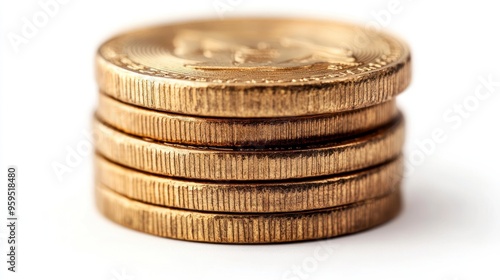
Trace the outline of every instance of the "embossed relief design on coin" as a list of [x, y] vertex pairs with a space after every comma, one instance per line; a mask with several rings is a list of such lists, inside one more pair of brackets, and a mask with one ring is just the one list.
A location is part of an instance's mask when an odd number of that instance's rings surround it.
[[267, 38], [267, 40], [252, 41], [245, 38], [233, 38], [217, 32], [208, 33], [186, 29], [178, 32], [173, 40], [174, 49], [172, 54], [180, 58], [186, 59], [185, 66], [206, 70], [257, 70], [266, 71], [279, 69], [288, 70], [299, 68], [338, 69], [341, 65], [350, 66], [359, 65], [352, 53], [349, 49], [339, 47], [323, 45], [317, 42], [303, 38], [286, 37], [282, 38]]

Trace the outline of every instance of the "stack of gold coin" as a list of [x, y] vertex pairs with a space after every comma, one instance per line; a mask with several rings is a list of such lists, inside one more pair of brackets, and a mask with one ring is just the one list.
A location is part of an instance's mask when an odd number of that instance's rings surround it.
[[398, 39], [383, 33], [348, 24], [328, 21], [256, 18], [190, 22], [161, 26], [126, 33], [110, 39], [99, 48], [96, 58], [99, 104], [94, 118], [96, 189], [97, 207], [108, 218], [127, 227], [159, 236], [186, 240], [221, 243], [272, 243], [319, 239], [357, 232], [383, 223], [396, 216], [401, 207], [400, 187], [403, 167], [401, 153], [404, 140], [404, 121], [395, 104], [395, 97], [408, 86], [410, 79], [410, 55], [408, 47]]

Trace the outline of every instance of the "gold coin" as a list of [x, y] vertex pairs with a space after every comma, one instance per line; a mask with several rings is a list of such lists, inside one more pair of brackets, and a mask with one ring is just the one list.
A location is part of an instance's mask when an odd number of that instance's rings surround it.
[[361, 136], [330, 142], [326, 144], [284, 149], [241, 149], [198, 147], [184, 145], [160, 143], [135, 137], [116, 130], [104, 124], [96, 119], [94, 123], [95, 146], [97, 151], [108, 159], [123, 165], [151, 173], [175, 177], [205, 180], [275, 180], [312, 177], [329, 175], [358, 170], [386, 162], [400, 155], [404, 139], [404, 123], [401, 115], [391, 123], [377, 130]]
[[220, 117], [275, 117], [312, 115], [350, 110], [369, 106], [388, 101], [407, 87], [410, 80], [410, 53], [406, 44], [389, 35], [354, 25], [330, 21], [254, 18], [189, 22], [155, 27], [123, 34], [109, 40], [100, 47], [96, 56], [97, 78], [99, 87], [107, 94], [126, 103], [168, 112], [192, 115]]
[[216, 213], [193, 211], [157, 206], [139, 202], [118, 194], [98, 184], [96, 190], [97, 205], [104, 216], [117, 223], [136, 230], [159, 236], [184, 240], [219, 243], [273, 243], [299, 241], [327, 238], [365, 230], [385, 222], [396, 216], [401, 207], [401, 198], [399, 189], [383, 197], [349, 205], [319, 210], [300, 212], [284, 213], [258, 214]]
[[103, 122], [124, 132], [138, 136], [165, 142], [195, 145], [228, 147], [229, 146], [243, 146], [264, 147], [294, 144], [298, 142], [307, 143], [319, 142], [327, 138], [340, 137], [370, 130], [388, 123], [398, 114], [395, 101], [391, 101], [358, 110], [348, 111], [336, 114], [327, 114], [312, 116], [265, 119], [215, 118], [188, 116], [150, 110], [125, 104], [100, 93], [97, 115]]
[[388, 163], [361, 171], [313, 180], [301, 181], [259, 183], [235, 183], [190, 181], [153, 175], [120, 166], [96, 155], [95, 164], [95, 174], [97, 182], [120, 194], [135, 200], [157, 205], [184, 209], [215, 212], [289, 212], [328, 208], [357, 202], [382, 196], [394, 191], [401, 180], [403, 169], [403, 162], [401, 157]]

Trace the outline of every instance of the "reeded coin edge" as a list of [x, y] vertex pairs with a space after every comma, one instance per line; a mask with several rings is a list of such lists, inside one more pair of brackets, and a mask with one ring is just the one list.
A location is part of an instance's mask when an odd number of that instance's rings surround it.
[[271, 88], [267, 86], [239, 86], [227, 85], [201, 86], [192, 82], [172, 83], [167, 79], [147, 76], [142, 77], [137, 74], [113, 65], [108, 65], [101, 57], [96, 59], [97, 82], [101, 91], [110, 96], [123, 102], [146, 108], [181, 114], [217, 117], [279, 117], [313, 115], [339, 112], [368, 107], [388, 101], [406, 89], [411, 79], [411, 61], [409, 55], [406, 62], [388, 70], [377, 72], [369, 76], [328, 84], [275, 85]]
[[155, 206], [132, 200], [118, 194], [102, 186], [96, 185], [96, 199], [98, 208], [102, 214], [111, 220], [126, 227], [158, 236], [184, 240], [217, 243], [235, 243], [243, 244], [292, 242], [327, 238], [362, 231], [386, 222], [397, 215], [400, 210], [402, 202], [399, 190], [395, 191], [387, 196], [359, 203], [322, 210], [290, 213], [268, 214], [243, 214], [209, 213], [191, 211]]
[[357, 202], [382, 196], [394, 191], [401, 182], [403, 171], [403, 161], [402, 156], [394, 160], [375, 167], [342, 175], [326, 177], [321, 179], [284, 182], [252, 183], [225, 183], [189, 181], [155, 175], [128, 168], [114, 163], [96, 154], [95, 159], [95, 177], [97, 182], [122, 195], [134, 200], [156, 205], [190, 210], [220, 212], [233, 212], [238, 213], [251, 212], [255, 213], [288, 212], [328, 208]]
[[156, 174], [174, 177], [208, 180], [274, 180], [312, 177], [336, 174], [361, 169], [380, 164], [396, 157], [400, 154], [404, 140], [404, 122], [401, 114], [391, 125], [361, 137], [321, 146], [316, 146], [305, 149], [275, 150], [266, 149], [256, 150], [236, 150], [216, 148], [203, 148], [172, 144], [163, 144], [138, 138], [118, 131], [94, 119], [95, 148], [100, 154], [113, 161], [126, 166]]
[[301, 142], [313, 143], [368, 131], [388, 123], [399, 114], [394, 100], [361, 109], [334, 114], [300, 117], [253, 119], [227, 118], [211, 118], [181, 115], [147, 109], [123, 103], [101, 93], [99, 97], [99, 103], [96, 114], [101, 121], [117, 129], [126, 133], [158, 141], [199, 146], [213, 146], [226, 147], [235, 146], [266, 147], [282, 145], [291, 145]]

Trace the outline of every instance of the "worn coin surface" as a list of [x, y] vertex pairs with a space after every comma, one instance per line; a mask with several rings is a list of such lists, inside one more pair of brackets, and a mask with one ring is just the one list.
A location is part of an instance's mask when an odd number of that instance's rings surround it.
[[99, 184], [96, 187], [96, 194], [97, 206], [105, 216], [119, 224], [140, 231], [159, 236], [184, 240], [219, 243], [273, 243], [311, 240], [332, 237], [365, 230], [385, 222], [396, 216], [401, 207], [401, 198], [399, 189], [385, 196], [358, 203], [326, 209], [310, 211], [285, 213], [269, 213], [249, 214], [204, 212], [156, 206], [133, 200], [118, 194]]
[[94, 124], [95, 147], [98, 152], [107, 158], [117, 163], [140, 170], [152, 173], [174, 177], [204, 180], [277, 180], [323, 176], [358, 170], [386, 162], [397, 157], [401, 152], [404, 139], [404, 122], [401, 114], [392, 123], [369, 133], [355, 137], [329, 142], [323, 144], [293, 148], [259, 149], [240, 149], [201, 147], [156, 142], [132, 136], [114, 129], [95, 119]]
[[328, 21], [284, 19], [247, 18], [223, 20], [198, 21], [160, 26], [126, 33], [113, 38], [103, 44], [99, 49], [96, 56], [97, 79], [100, 89], [109, 95], [124, 102], [158, 110], [190, 115], [222, 117], [275, 117], [312, 115], [350, 110], [369, 106], [388, 101], [407, 87], [410, 81], [410, 53], [406, 44], [390, 35], [352, 24]]
[[142, 172], [121, 166], [111, 162], [96, 154], [95, 163], [95, 175], [97, 182], [126, 197], [151, 204], [176, 208], [204, 211], [219, 212], [253, 212], [284, 212], [299, 211], [328, 208], [362, 201], [382, 196], [394, 191], [401, 180], [403, 172], [403, 162], [401, 157], [397, 159], [375, 167], [360, 171], [334, 176], [330, 176], [320, 179], [283, 182], [251, 183], [235, 183], [191, 181], [159, 176]]
[[398, 112], [394, 100], [361, 109], [332, 114], [325, 114], [312, 116], [277, 118], [216, 118], [189, 116], [156, 111], [126, 104], [100, 93], [98, 109], [96, 113], [99, 119], [111, 126], [127, 133], [164, 142], [206, 146], [217, 146], [224, 147], [233, 146], [256, 147], [264, 147], [302, 143], [312, 143], [336, 137], [343, 137], [373, 129], [388, 123], [396, 116]]

